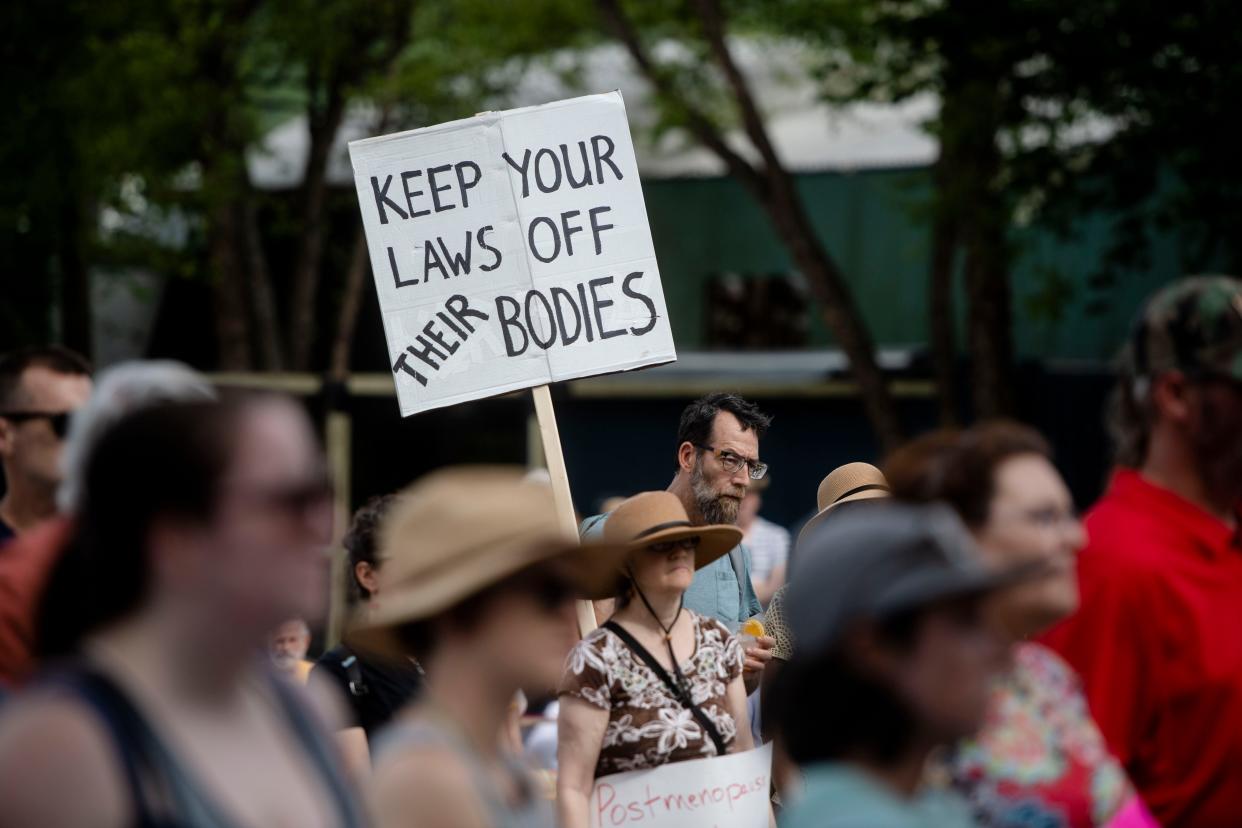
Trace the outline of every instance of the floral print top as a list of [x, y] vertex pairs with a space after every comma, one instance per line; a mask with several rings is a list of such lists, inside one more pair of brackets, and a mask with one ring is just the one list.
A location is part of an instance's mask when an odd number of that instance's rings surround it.
[[979, 825], [1000, 828], [1087, 828], [1106, 825], [1134, 800], [1135, 794], [1120, 764], [1111, 754], [1089, 712], [1075, 672], [1050, 649], [1030, 642], [1016, 646], [1013, 668], [994, 690], [985, 726], [976, 738], [959, 744], [946, 758], [951, 784], [969, 799]]
[[[711, 757], [717, 753], [711, 738], [670, 692], [666, 684], [615, 634], [601, 626], [578, 642], [568, 657], [559, 693], [578, 698], [610, 713], [595, 772], [596, 778], [609, 774], [656, 767], [672, 762]], [[728, 709], [725, 693], [729, 684], [743, 673], [743, 655], [738, 642], [719, 621], [685, 610], [694, 623], [695, 652], [679, 665], [690, 689], [691, 698], [714, 723], [727, 746], [734, 742], [738, 726]]]

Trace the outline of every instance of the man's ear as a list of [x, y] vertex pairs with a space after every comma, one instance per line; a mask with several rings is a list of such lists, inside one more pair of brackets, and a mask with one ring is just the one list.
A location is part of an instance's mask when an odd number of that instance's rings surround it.
[[1191, 385], [1181, 371], [1169, 371], [1160, 375], [1153, 380], [1151, 391], [1152, 403], [1157, 414], [1162, 418], [1179, 424], [1187, 422], [1190, 416], [1190, 406], [1188, 397]]
[[358, 582], [373, 596], [378, 592], [378, 574], [370, 562], [360, 561], [354, 566], [354, 575]]
[[697, 453], [696, 447], [688, 441], [683, 441], [678, 449], [678, 461], [679, 469], [686, 473], [690, 473], [693, 469], [695, 465]]
[[0, 457], [8, 457], [12, 455], [15, 436], [14, 425], [6, 419], [0, 418]]

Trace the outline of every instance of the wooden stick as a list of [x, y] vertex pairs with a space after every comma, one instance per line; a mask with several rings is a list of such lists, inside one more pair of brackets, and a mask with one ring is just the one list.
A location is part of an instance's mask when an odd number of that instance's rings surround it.
[[[531, 388], [556, 508], [561, 525], [568, 537], [578, 538], [578, 528], [553, 405], [548, 385], [542, 385]], [[584, 636], [597, 627], [592, 602], [580, 599], [576, 603], [580, 634]]]
[[330, 596], [328, 622], [325, 644], [327, 648], [334, 647], [340, 640], [344, 630], [348, 610], [346, 597], [349, 580], [353, 577], [348, 568], [348, 557], [342, 546], [341, 541], [350, 521], [351, 458], [352, 421], [349, 412], [334, 410], [327, 413], [325, 444], [335, 490], [334, 505], [334, 521], [330, 575]]

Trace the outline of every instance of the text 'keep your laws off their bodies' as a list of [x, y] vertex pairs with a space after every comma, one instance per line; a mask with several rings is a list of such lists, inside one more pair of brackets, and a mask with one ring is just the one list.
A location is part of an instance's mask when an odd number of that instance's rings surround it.
[[350, 144], [351, 159], [402, 415], [542, 384], [663, 363], [676, 358], [624, 106], [619, 92], [497, 113]]

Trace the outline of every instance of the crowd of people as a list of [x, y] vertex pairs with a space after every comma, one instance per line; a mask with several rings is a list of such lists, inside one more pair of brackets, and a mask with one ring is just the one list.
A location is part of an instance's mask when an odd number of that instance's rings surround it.
[[[446, 467], [358, 509], [342, 541], [352, 614], [344, 637], [310, 660], [328, 603], [334, 493], [304, 408], [279, 394], [220, 392], [191, 368], [168, 362], [123, 363], [95, 377], [84, 359], [60, 347], [29, 348], [0, 357], [0, 819], [0, 826], [462, 826], [589, 826], [599, 778], [771, 747], [770, 821], [794, 828], [1087, 828], [1224, 828], [1242, 820], [1242, 423], [1242, 281], [1222, 276], [1176, 281], [1146, 302], [1122, 356], [1108, 418], [1117, 460], [1104, 495], [1081, 521], [1047, 440], [1028, 426], [1001, 420], [924, 434], [885, 458], [861, 457], [830, 471], [804, 501], [815, 513], [795, 534], [757, 516], [768, 473], [760, 445], [779, 424], [736, 393], [714, 392], [688, 404], [676, 426], [667, 478], [581, 521], [580, 538], [565, 537], [548, 481], [509, 467]], [[579, 601], [592, 601], [597, 629], [580, 630]]]

